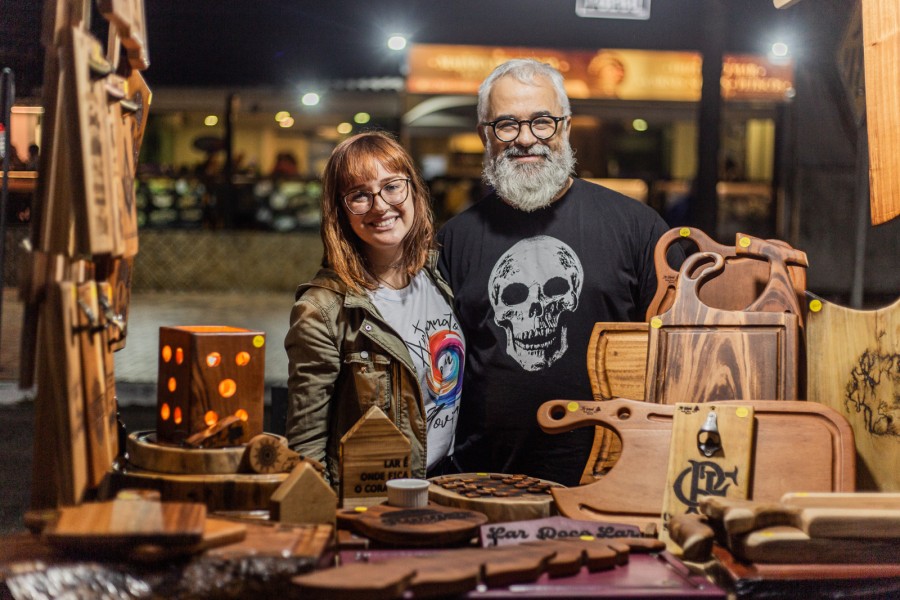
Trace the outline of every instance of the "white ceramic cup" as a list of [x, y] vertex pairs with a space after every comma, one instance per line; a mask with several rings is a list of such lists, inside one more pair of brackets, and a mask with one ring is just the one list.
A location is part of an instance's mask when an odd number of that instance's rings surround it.
[[428, 490], [430, 485], [429, 481], [423, 479], [407, 478], [400, 478], [387, 481], [388, 504], [391, 506], [407, 508], [414, 508], [425, 507], [428, 502]]

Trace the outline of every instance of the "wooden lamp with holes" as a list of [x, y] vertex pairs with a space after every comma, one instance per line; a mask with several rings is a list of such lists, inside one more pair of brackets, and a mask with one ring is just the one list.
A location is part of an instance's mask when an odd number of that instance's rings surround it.
[[161, 443], [182, 444], [187, 446], [218, 447], [244, 444], [263, 431], [265, 332], [223, 326], [160, 327], [157, 411], [157, 441]]

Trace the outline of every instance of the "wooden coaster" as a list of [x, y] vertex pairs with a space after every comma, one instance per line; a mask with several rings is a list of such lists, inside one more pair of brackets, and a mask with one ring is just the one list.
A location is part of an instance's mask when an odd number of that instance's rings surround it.
[[374, 540], [390, 544], [444, 546], [470, 540], [478, 534], [478, 528], [487, 522], [487, 517], [483, 514], [475, 511], [443, 506], [431, 503], [427, 507], [419, 508], [394, 507], [385, 504], [338, 511], [337, 518], [339, 526], [352, 529]]
[[467, 509], [484, 513], [488, 518], [488, 522], [501, 522], [545, 518], [556, 514], [551, 489], [563, 487], [560, 484], [519, 474], [513, 475], [490, 473], [465, 473], [433, 478], [429, 494], [430, 500], [442, 505]]

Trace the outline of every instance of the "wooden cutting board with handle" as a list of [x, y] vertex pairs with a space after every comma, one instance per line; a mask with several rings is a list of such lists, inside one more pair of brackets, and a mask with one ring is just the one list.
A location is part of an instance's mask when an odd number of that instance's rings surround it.
[[792, 399], [797, 397], [799, 358], [799, 316], [784, 312], [756, 312], [719, 310], [703, 304], [698, 296], [698, 290], [724, 267], [724, 257], [714, 253], [696, 253], [687, 258], [681, 270], [672, 307], [666, 312], [651, 319], [648, 353], [645, 400], [653, 403], [700, 402], [741, 399]]
[[857, 487], [863, 490], [900, 491], [900, 342], [900, 298], [888, 306], [875, 310], [853, 310], [810, 295], [807, 331], [807, 399], [833, 408], [849, 421], [854, 432], [857, 455]]
[[731, 550], [737, 556], [749, 562], [794, 564], [811, 563], [815, 564], [834, 563], [873, 564], [896, 563], [900, 562], [900, 542], [896, 539], [878, 539], [852, 538], [836, 539], [811, 537], [798, 528], [786, 526], [773, 526], [736, 537], [731, 544]]
[[478, 512], [431, 503], [425, 507], [417, 508], [396, 507], [385, 504], [341, 510], [336, 514], [339, 525], [351, 528], [371, 539], [390, 544], [421, 546], [445, 546], [470, 540], [478, 535], [478, 528], [489, 520], [486, 515]]
[[759, 240], [751, 248], [740, 240], [750, 237], [738, 232], [734, 247], [719, 244], [710, 238], [702, 231], [695, 228], [683, 227], [669, 230], [658, 241], [654, 251], [654, 260], [657, 277], [657, 291], [646, 312], [647, 321], [669, 309], [674, 301], [678, 272], [667, 263], [666, 254], [670, 247], [679, 240], [688, 240], [694, 244], [699, 252], [714, 252], [724, 257], [725, 265], [722, 274], [703, 287], [699, 293], [700, 300], [706, 305], [723, 310], [745, 310], [758, 299], [770, 280], [770, 263], [760, 251], [772, 252], [774, 247], [783, 249], [789, 281], [788, 289], [793, 289], [793, 301], [796, 306], [802, 306], [806, 285], [806, 269], [808, 265], [805, 253], [794, 249], [786, 243], [778, 240]]
[[[578, 427], [602, 425], [614, 429], [622, 440], [622, 454], [615, 466], [601, 479], [591, 484], [573, 488], [556, 488], [551, 491], [560, 514], [575, 519], [600, 520], [637, 524], [658, 523], [662, 512], [675, 406], [616, 399], [604, 402], [557, 400], [546, 402], [538, 409], [537, 420], [542, 429], [549, 433], [566, 432]], [[819, 404], [799, 401], [756, 400], [734, 402], [753, 407], [756, 430], [749, 497], [759, 501], [776, 501], [790, 491], [800, 489], [816, 492], [846, 492], [854, 490], [855, 466], [852, 434], [848, 422], [834, 411]]]

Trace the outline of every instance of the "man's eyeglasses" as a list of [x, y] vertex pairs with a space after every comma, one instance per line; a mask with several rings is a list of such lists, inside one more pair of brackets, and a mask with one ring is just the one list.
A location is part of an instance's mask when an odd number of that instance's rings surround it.
[[409, 178], [398, 178], [385, 183], [379, 191], [373, 193], [365, 190], [359, 190], [351, 192], [343, 196], [344, 203], [352, 214], [359, 215], [363, 215], [370, 211], [374, 203], [375, 196], [380, 196], [388, 204], [393, 206], [401, 204], [407, 199], [409, 191]]
[[556, 133], [559, 122], [569, 118], [566, 116], [559, 117], [546, 115], [527, 120], [520, 120], [504, 118], [489, 122], [484, 122], [480, 125], [491, 127], [495, 136], [502, 142], [512, 142], [517, 139], [520, 133], [522, 124], [528, 124], [530, 128], [532, 135], [539, 140], [546, 140], [552, 137]]

